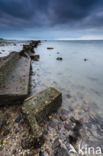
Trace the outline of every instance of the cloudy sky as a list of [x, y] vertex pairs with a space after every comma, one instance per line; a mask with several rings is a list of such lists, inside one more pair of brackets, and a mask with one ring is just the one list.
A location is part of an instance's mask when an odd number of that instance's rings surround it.
[[2, 37], [12, 39], [60, 39], [58, 40], [66, 39], [64, 40], [71, 39], [103, 39], [103, 0], [0, 0], [0, 37]]

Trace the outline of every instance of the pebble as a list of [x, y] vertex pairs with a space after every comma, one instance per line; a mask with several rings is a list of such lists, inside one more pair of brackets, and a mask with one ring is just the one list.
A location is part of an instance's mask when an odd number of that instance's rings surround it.
[[23, 149], [27, 149], [25, 140], [21, 140], [21, 145]]
[[55, 128], [56, 126], [56, 122], [52, 121], [49, 123], [49, 125], [51, 128]]
[[45, 156], [43, 152], [40, 151], [39, 154], [39, 156]]
[[66, 121], [67, 119], [68, 118], [64, 115], [60, 115], [60, 119], [63, 121]]
[[67, 123], [65, 123], [64, 128], [68, 130], [72, 129], [71, 128], [71, 125]]
[[58, 124], [58, 130], [61, 130], [62, 126], [61, 124]]
[[3, 134], [3, 136], [6, 136], [11, 132], [7, 129], [6, 129]]
[[74, 124], [76, 121], [77, 120], [73, 117], [71, 117], [70, 119]]
[[70, 98], [73, 97], [69, 94], [65, 95], [68, 97], [66, 98]]
[[15, 156], [16, 152], [16, 150], [15, 148], [12, 152], [12, 154], [14, 154]]
[[22, 114], [20, 112], [15, 120], [16, 123], [19, 123], [20, 122], [22, 118]]
[[61, 112], [61, 114], [66, 115], [68, 115], [69, 111], [65, 109], [62, 109]]
[[16, 134], [20, 131], [18, 129], [15, 129], [15, 134]]

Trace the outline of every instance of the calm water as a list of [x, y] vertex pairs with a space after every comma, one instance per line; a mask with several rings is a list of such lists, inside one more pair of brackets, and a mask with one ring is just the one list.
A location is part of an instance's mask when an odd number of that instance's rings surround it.
[[[35, 93], [47, 87], [51, 86], [56, 88], [60, 90], [63, 94], [63, 106], [67, 107], [74, 104], [74, 103], [82, 105], [88, 105], [95, 111], [99, 111], [102, 115], [103, 107], [103, 41], [42, 41], [41, 43], [36, 50], [37, 51], [35, 52], [40, 54], [40, 61], [36, 62], [33, 62], [33, 68], [32, 87], [32, 93]], [[56, 58], [58, 57], [62, 57], [64, 61], [57, 61]], [[55, 49], [51, 50], [48, 50], [47, 47], [52, 47]], [[88, 58], [88, 61], [84, 62], [84, 58]]]

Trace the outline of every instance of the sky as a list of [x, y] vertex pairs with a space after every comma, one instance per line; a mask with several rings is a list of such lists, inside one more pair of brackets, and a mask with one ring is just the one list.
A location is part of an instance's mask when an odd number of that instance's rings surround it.
[[103, 0], [0, 0], [0, 38], [15, 39], [30, 39], [51, 40], [82, 40], [87, 40], [92, 39], [96, 40], [103, 39]]

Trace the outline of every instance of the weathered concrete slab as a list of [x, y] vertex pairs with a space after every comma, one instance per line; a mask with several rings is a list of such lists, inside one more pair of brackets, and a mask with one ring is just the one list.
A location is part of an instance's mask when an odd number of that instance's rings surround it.
[[14, 52], [9, 55], [7, 59], [6, 57], [3, 62], [2, 60], [2, 65], [0, 67], [0, 105], [5, 104], [10, 104], [14, 102], [18, 102], [20, 100], [24, 99], [28, 95], [29, 87], [29, 82], [30, 66], [30, 62], [31, 60], [29, 58], [23, 57], [20, 56], [19, 53]]
[[34, 140], [38, 140], [39, 142], [43, 141], [41, 139], [43, 135], [43, 128], [40, 127], [40, 123], [45, 121], [49, 116], [51, 114], [55, 112], [61, 104], [62, 100], [62, 94], [54, 88], [50, 88], [46, 89], [36, 95], [32, 96], [25, 100], [23, 105], [22, 107], [22, 111], [26, 120], [28, 121], [33, 137]]
[[11, 53], [7, 56], [5, 57], [1, 57], [0, 60], [0, 87], [3, 82], [4, 82], [5, 78], [7, 78], [7, 76], [12, 69], [12, 68], [17, 60], [19, 59], [19, 56], [17, 52], [13, 52]]

